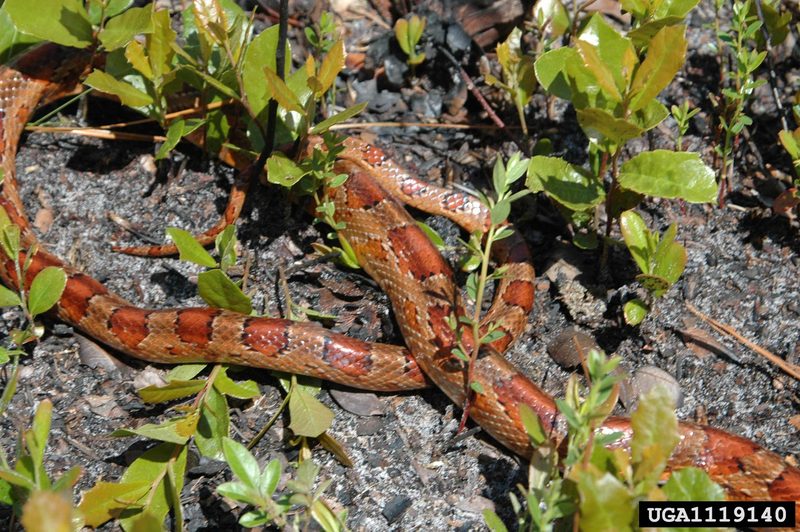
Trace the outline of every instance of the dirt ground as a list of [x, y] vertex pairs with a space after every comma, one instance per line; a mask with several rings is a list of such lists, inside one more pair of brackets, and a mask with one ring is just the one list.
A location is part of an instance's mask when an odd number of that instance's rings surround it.
[[[784, 185], [762, 168], [758, 158], [787, 173], [789, 160], [776, 144], [776, 109], [765, 86], [752, 106], [755, 123], [738, 153], [734, 190], [725, 209], [666, 201], [647, 201], [639, 209], [650, 227], [663, 230], [673, 222], [688, 253], [686, 272], [639, 328], [624, 326], [621, 307], [637, 290], [635, 266], [624, 248], [612, 248], [608, 269], [599, 268], [598, 255], [571, 247], [563, 220], [545, 198], [527, 197], [516, 205], [511, 217], [534, 251], [537, 280], [536, 304], [527, 331], [506, 355], [552, 395], [562, 396], [569, 373], [550, 360], [545, 347], [570, 325], [592, 336], [606, 352], [622, 356], [627, 371], [654, 365], [675, 377], [682, 395], [679, 418], [706, 423], [749, 438], [795, 461], [800, 460], [800, 384], [747, 348], [710, 330], [687, 310], [688, 303], [789, 362], [800, 363], [800, 241], [797, 222], [773, 215], [768, 206]], [[109, 220], [110, 211], [135, 224], [144, 233], [160, 239], [167, 225], [196, 231], [207, 227], [224, 208], [233, 173], [186, 147], [156, 171], [152, 163], [153, 145], [40, 134], [26, 135], [16, 164], [27, 208], [47, 246], [132, 301], [157, 308], [202, 304], [196, 296], [196, 267], [171, 259], [138, 259], [110, 253], [110, 243], [142, 242]], [[349, 509], [348, 525], [355, 530], [482, 530], [481, 510], [492, 507], [509, 520], [508, 491], [525, 480], [525, 466], [485, 435], [469, 437], [449, 447], [461, 413], [439, 391], [361, 397], [383, 414], [359, 417], [338, 406], [340, 388], [325, 385], [321, 399], [337, 413], [330, 433], [345, 445], [355, 466], [347, 469], [321, 448], [313, 453], [324, 477], [334, 479], [326, 495], [334, 507]], [[84, 468], [77, 493], [102, 480], [113, 481], [151, 442], [107, 436], [115, 429], [165, 419], [165, 408], [143, 404], [134, 391], [166, 370], [123, 357], [119, 367], [88, 367], [91, 346], [66, 325], [48, 321], [48, 334], [23, 362], [19, 388], [6, 415], [0, 418], [0, 446], [10, 455], [19, 430], [28, 425], [36, 403], [47, 397], [54, 402], [54, 419], [47, 461], [48, 471], [57, 474], [76, 464]], [[260, 187], [249, 197], [238, 229], [258, 311], [278, 317], [285, 303], [277, 282], [277, 264], [290, 265], [311, 257], [311, 243], [322, 241], [325, 232], [282, 189]], [[377, 128], [366, 133], [421, 176], [439, 182], [452, 179], [483, 189], [489, 187], [493, 155], [517, 150], [493, 131]], [[295, 302], [339, 316], [333, 328], [370, 341], [402, 343], [387, 299], [364, 274], [323, 263], [294, 272], [288, 281]], [[361, 120], [442, 120], [448, 104], [465, 91], [443, 61], [431, 60], [411, 89], [349, 71], [344, 77], [342, 94], [371, 102]], [[690, 16], [690, 51], [686, 68], [660, 99], [668, 105], [688, 99], [702, 108], [687, 136], [687, 146], [711, 160], [712, 115], [706, 93], [717, 91], [715, 58], [707, 46], [714, 34], [702, 27], [714, 15], [707, 1]], [[215, 494], [215, 486], [230, 478], [226, 468], [191, 451], [189, 476], [182, 495], [187, 530], [236, 530], [240, 510]], [[554, 116], [547, 116], [547, 99], [538, 94], [527, 116], [534, 136], [551, 138], [557, 155], [585, 163], [585, 142], [570, 108], [557, 102]], [[257, 380], [263, 394], [257, 401], [235, 403], [231, 416], [235, 438], [248, 441], [273, 414], [283, 398], [276, 380], [266, 371], [243, 369], [240, 375]], [[297, 452], [286, 443], [283, 417], [254, 451], [260, 462], [295, 459]], [[362, 19], [347, 21], [350, 48], [363, 44], [379, 59], [385, 31]], [[776, 70], [784, 97], [798, 91], [800, 56], [785, 53]], [[675, 123], [670, 119], [629, 148], [629, 153], [672, 145]], [[95, 124], [117, 121], [120, 111], [107, 103], [91, 100], [87, 122]], [[725, 349], [703, 349], [685, 339], [683, 331], [699, 329]], [[421, 216], [451, 243], [459, 233], [448, 221]], [[487, 123], [470, 95], [466, 104], [469, 123]], [[502, 117], [513, 124], [515, 112], [508, 104], [500, 107]], [[10, 509], [0, 507], [0, 524], [9, 523]], [[6, 327], [17, 318], [12, 310], [3, 315]]]

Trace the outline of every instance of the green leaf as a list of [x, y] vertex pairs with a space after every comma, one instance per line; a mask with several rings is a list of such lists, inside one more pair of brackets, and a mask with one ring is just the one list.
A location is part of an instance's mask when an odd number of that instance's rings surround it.
[[254, 489], [258, 488], [261, 473], [256, 459], [247, 448], [243, 445], [230, 438], [226, 437], [222, 439], [222, 448], [225, 460], [228, 464], [236, 477], [247, 486]]
[[215, 249], [220, 259], [220, 269], [225, 271], [236, 263], [237, 257], [236, 247], [237, 243], [236, 232], [236, 227], [232, 224], [226, 227], [215, 239]]
[[195, 443], [203, 456], [218, 460], [223, 460], [223, 439], [229, 435], [230, 419], [228, 405], [225, 397], [214, 388], [210, 388], [207, 393], [204, 400], [194, 439]]
[[331, 425], [334, 416], [331, 410], [314, 397], [301, 388], [296, 388], [292, 390], [289, 401], [290, 422], [289, 429], [298, 436], [317, 437], [328, 429]]
[[133, 0], [89, 0], [87, 11], [92, 24], [99, 25], [101, 21], [101, 14], [107, 19], [124, 12], [133, 2]]
[[641, 153], [626, 162], [620, 167], [619, 183], [622, 187], [649, 196], [668, 198], [680, 198], [691, 203], [715, 203], [717, 194], [717, 185], [714, 171], [704, 164], [697, 153], [662, 150], [656, 150]]
[[577, 118], [580, 126], [588, 138], [600, 145], [606, 151], [613, 151], [614, 147], [621, 146], [626, 142], [643, 134], [645, 129], [629, 120], [618, 118], [609, 112], [599, 108], [576, 109]]
[[132, 107], [142, 107], [153, 103], [152, 97], [127, 83], [116, 79], [103, 71], [95, 70], [85, 79], [84, 83], [100, 91], [117, 96], [124, 105]]
[[135, 36], [152, 32], [153, 28], [151, 15], [152, 11], [152, 6], [146, 7], [137, 7], [129, 9], [121, 14], [109, 20], [103, 29], [99, 33], [97, 37], [107, 51], [111, 51], [124, 46], [128, 44]]
[[258, 480], [258, 488], [260, 493], [265, 496], [271, 496], [276, 490], [281, 477], [282, 469], [280, 461], [277, 459], [273, 459], [265, 467]]
[[6, 256], [13, 260], [18, 260], [20, 252], [20, 227], [14, 224], [7, 225], [2, 228], [2, 233], [0, 233], [0, 242], [6, 254]]
[[501, 519], [496, 513], [489, 509], [484, 509], [482, 513], [485, 522], [488, 528], [493, 532], [508, 532], [508, 530]]
[[636, 504], [626, 486], [608, 472], [604, 473], [598, 477], [591, 473], [582, 470], [578, 476], [577, 488], [580, 495], [580, 504], [581, 526], [582, 530], [631, 530], [631, 525], [635, 514]]
[[687, 45], [684, 35], [685, 26], [679, 25], [665, 27], [655, 35], [648, 45], [647, 57], [637, 70], [630, 91], [634, 96], [628, 108], [632, 112], [643, 108], [665, 88], [666, 88], [683, 65], [685, 60]]
[[186, 444], [188, 437], [186, 426], [187, 422], [195, 422], [196, 418], [192, 419], [184, 417], [169, 420], [160, 424], [145, 424], [137, 428], [123, 428], [113, 431], [110, 435], [116, 437], [127, 437], [136, 435], [165, 442], [180, 444]]
[[673, 450], [680, 440], [678, 433], [678, 423], [674, 411], [673, 400], [667, 391], [661, 386], [657, 386], [640, 399], [638, 409], [631, 415], [631, 424], [634, 433], [631, 443], [631, 454], [634, 467], [634, 480], [642, 485], [641, 492], [646, 493], [656, 485], [662, 473]]
[[641, 274], [636, 276], [637, 281], [639, 281], [642, 286], [656, 297], [659, 297], [665, 293], [671, 286], [670, 282], [661, 277], [650, 274]]
[[543, 22], [549, 20], [549, 32], [554, 37], [559, 37], [563, 35], [570, 26], [569, 15], [561, 0], [540, 0], [534, 4], [533, 16], [535, 20]]
[[536, 446], [541, 445], [548, 440], [545, 429], [538, 415], [526, 404], [520, 402], [519, 409], [520, 417], [524, 427], [532, 442]]
[[283, 153], [276, 152], [267, 159], [267, 168], [268, 172], [267, 177], [269, 182], [281, 185], [288, 188], [294, 185], [303, 177], [310, 172], [303, 169]]
[[81, 0], [6, 0], [3, 7], [13, 21], [17, 29], [29, 35], [66, 46], [84, 48], [90, 45], [92, 41], [92, 27]]
[[28, 299], [28, 309], [31, 315], [35, 317], [47, 311], [59, 301], [66, 285], [67, 281], [67, 277], [62, 268], [50, 266], [40, 271], [36, 276], [31, 284]]
[[592, 16], [582, 31], [576, 44], [587, 68], [594, 74], [602, 88], [618, 102], [622, 99], [621, 94], [626, 92], [638, 61], [636, 52], [630, 39], [621, 35], [611, 26], [607, 22], [602, 14], [597, 13]]
[[227, 374], [227, 368], [218, 374], [214, 381], [213, 386], [221, 393], [239, 399], [251, 399], [260, 396], [260, 392], [257, 383], [251, 380], [241, 381], [237, 382], [232, 380]]
[[172, 60], [175, 54], [173, 47], [176, 41], [176, 33], [171, 27], [170, 22], [170, 16], [168, 10], [164, 9], [152, 12], [152, 32], [146, 35], [146, 49], [152, 71], [155, 80], [161, 80], [166, 77], [173, 71]]
[[368, 102], [362, 102], [346, 109], [341, 112], [336, 114], [314, 126], [311, 130], [311, 134], [316, 135], [324, 133], [332, 126], [345, 121], [358, 114], [367, 106]]
[[[674, 284], [679, 279], [685, 268], [687, 261], [687, 256], [685, 248], [677, 242], [673, 242], [668, 245], [660, 246], [654, 258], [654, 268], [652, 273], [668, 281], [670, 285]], [[658, 297], [662, 294], [654, 294]]]
[[35, 413], [31, 431], [26, 433], [26, 441], [34, 463], [39, 467], [42, 465], [44, 453], [47, 444], [52, 418], [52, 403], [48, 398], [39, 403]]
[[38, 38], [24, 34], [17, 29], [7, 12], [5, 5], [0, 6], [0, 64], [10, 63], [10, 59], [35, 43], [40, 42]]
[[312, 78], [308, 78], [309, 85], [318, 97], [323, 95], [334, 83], [337, 75], [344, 67], [345, 62], [344, 43], [342, 40], [338, 40], [333, 45], [321, 64], [317, 76]]
[[[161, 478], [154, 492], [147, 494], [150, 504], [142, 509], [149, 513], [159, 522], [163, 522], [170, 508], [170, 501], [166, 491], [165, 481], [168, 462], [172, 461], [174, 465], [174, 474], [177, 485], [173, 487], [178, 493], [182, 490], [187, 458], [187, 446], [179, 446], [169, 443], [162, 443], [144, 453], [131, 464], [123, 475], [121, 482], [126, 483], [130, 482], [147, 481], [152, 484], [154, 479]], [[126, 512], [125, 516], [120, 518], [120, 523], [125, 531], [130, 531], [137, 518], [143, 512]]]
[[140, 389], [138, 393], [142, 400], [148, 403], [162, 403], [192, 395], [202, 390], [206, 383], [205, 380], [197, 379], [199, 380], [171, 380], [166, 386], [150, 386]]
[[0, 307], [6, 307], [19, 306], [21, 305], [21, 301], [17, 293], [9, 289], [4, 286], [0, 285]]
[[[264, 79], [264, 68], [270, 68], [274, 73], [276, 69], [275, 60], [278, 43], [278, 25], [273, 25], [254, 37], [248, 46], [244, 55], [242, 67], [243, 90], [254, 113], [258, 116], [264, 111], [272, 94]], [[286, 61], [286, 69], [284, 74], [288, 76], [291, 61]], [[287, 41], [286, 54], [287, 59], [291, 57], [289, 46]]]
[[137, 503], [149, 490], [152, 481], [142, 480], [141, 481], [116, 483], [98, 482], [90, 489], [84, 493], [78, 508], [83, 516], [86, 525], [95, 528], [110, 520], [118, 517], [128, 507]]
[[303, 109], [300, 103], [298, 96], [293, 92], [289, 88], [283, 80], [279, 78], [275, 72], [268, 67], [264, 67], [264, 75], [266, 82], [270, 89], [271, 95], [277, 101], [280, 106], [289, 111], [294, 111], [299, 113], [303, 113]]
[[543, 190], [547, 195], [571, 210], [580, 211], [591, 209], [602, 202], [605, 197], [603, 186], [588, 172], [582, 168], [555, 157], [535, 156], [530, 160], [526, 185], [534, 192]]
[[663, 492], [667, 495], [669, 501], [720, 501], [725, 500], [725, 492], [720, 486], [713, 482], [704, 470], [693, 467], [686, 468], [673, 472], [662, 488]]
[[192, 379], [202, 372], [207, 366], [207, 364], [201, 363], [195, 364], [184, 364], [173, 367], [167, 374], [167, 381], [187, 381]]
[[165, 233], [173, 240], [179, 251], [179, 256], [180, 260], [188, 261], [205, 267], [212, 268], [217, 267], [217, 262], [197, 241], [192, 234], [187, 231], [173, 227], [168, 227]]
[[624, 318], [627, 324], [633, 326], [639, 325], [647, 315], [649, 311], [649, 307], [645, 302], [640, 299], [636, 298], [625, 303], [623, 308]]
[[632, 210], [623, 212], [620, 216], [620, 228], [624, 241], [641, 272], [649, 275], [650, 271], [650, 257], [652, 253], [649, 244], [649, 232], [644, 221], [639, 214]]
[[216, 490], [218, 494], [231, 499], [248, 504], [257, 505], [259, 500], [259, 496], [254, 488], [250, 487], [242, 482], [227, 482], [217, 486]]
[[158, 160], [168, 157], [169, 153], [178, 143], [182, 138], [196, 130], [204, 124], [204, 120], [198, 119], [191, 119], [187, 120], [179, 119], [172, 123], [169, 127], [166, 134], [166, 141], [162, 144], [157, 153], [155, 159]]
[[682, 19], [699, 3], [699, 0], [663, 0], [660, 2], [653, 2], [655, 9], [652, 14], [652, 17], [657, 20], [672, 17], [678, 17]]
[[200, 296], [211, 306], [230, 310], [244, 314], [250, 314], [252, 310], [251, 300], [242, 291], [225, 273], [218, 269], [214, 269], [202, 273], [198, 275], [198, 291]]

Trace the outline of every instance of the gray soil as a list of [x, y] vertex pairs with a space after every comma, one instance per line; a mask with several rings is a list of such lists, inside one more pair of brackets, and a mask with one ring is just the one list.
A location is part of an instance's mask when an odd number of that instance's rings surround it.
[[[762, 171], [751, 151], [745, 145], [738, 153], [734, 190], [725, 209], [669, 201], [646, 201], [639, 209], [650, 227], [663, 231], [672, 222], [688, 252], [687, 271], [638, 328], [623, 325], [621, 306], [637, 293], [636, 270], [624, 247], [612, 247], [608, 268], [599, 268], [598, 253], [573, 249], [558, 212], [543, 198], [524, 198], [511, 215], [533, 249], [537, 274], [537, 301], [526, 332], [506, 355], [553, 396], [562, 396], [569, 373], [548, 358], [546, 346], [571, 325], [592, 336], [606, 352], [621, 356], [628, 371], [653, 364], [676, 378], [683, 396], [680, 419], [705, 423], [748, 438], [795, 461], [800, 460], [800, 384], [750, 350], [710, 330], [687, 310], [686, 303], [736, 329], [741, 335], [790, 362], [800, 363], [800, 242], [797, 223], [772, 214], [768, 207], [782, 184]], [[30, 218], [52, 214], [53, 224], [40, 236], [49, 249], [85, 270], [131, 301], [158, 308], [203, 304], [194, 291], [198, 268], [174, 259], [139, 259], [111, 253], [109, 244], [142, 242], [109, 220], [111, 211], [159, 239], [168, 225], [198, 231], [208, 226], [223, 209], [233, 173], [185, 147], [155, 173], [147, 170], [154, 146], [32, 133], [25, 138], [16, 164]], [[508, 520], [511, 516], [507, 493], [525, 481], [526, 466], [485, 435], [470, 436], [451, 446], [461, 412], [436, 390], [361, 398], [382, 409], [382, 416], [357, 416], [338, 406], [325, 384], [320, 398], [337, 413], [330, 434], [343, 444], [355, 466], [346, 469], [321, 447], [313, 452], [323, 477], [334, 479], [326, 495], [333, 507], [349, 509], [348, 525], [355, 530], [470, 530], [483, 528], [481, 510], [493, 507]], [[36, 404], [47, 397], [54, 403], [53, 429], [45, 462], [54, 476], [77, 464], [83, 468], [76, 495], [100, 480], [114, 481], [151, 442], [139, 439], [108, 437], [114, 429], [167, 419], [170, 413], [164, 407], [145, 405], [135, 391], [166, 370], [120, 356], [124, 364], [116, 369], [90, 368], [81, 361], [82, 342], [70, 328], [51, 320], [46, 336], [23, 361], [19, 388], [7, 413], [0, 420], [0, 446], [11, 456], [18, 432], [28, 426]], [[259, 313], [281, 316], [285, 303], [277, 282], [277, 264], [291, 265], [311, 257], [311, 243], [323, 241], [325, 231], [277, 187], [260, 187], [249, 197], [238, 227], [243, 256], [251, 261], [248, 281]], [[288, 280], [296, 303], [338, 316], [333, 328], [370, 341], [402, 343], [387, 299], [364, 274], [321, 262], [298, 270]], [[376, 140], [423, 177], [442, 182], [449, 168], [457, 180], [485, 190], [489, 184], [493, 154], [512, 152], [513, 145], [476, 132], [390, 130]], [[231, 478], [224, 464], [208, 461], [193, 450], [183, 499], [187, 530], [236, 530], [241, 509], [215, 494], [215, 486]], [[692, 28], [689, 66], [661, 98], [669, 105], [687, 98], [703, 107], [717, 72], [713, 57], [703, 45], [711, 34], [706, 30]], [[237, 375], [258, 381], [263, 396], [253, 401], [233, 403], [233, 437], [247, 442], [276, 411], [284, 395], [270, 372], [245, 368]], [[556, 153], [581, 163], [585, 146], [570, 108], [557, 104], [555, 117], [546, 117], [546, 99], [538, 95], [528, 117], [534, 133], [552, 139]], [[788, 160], [775, 145], [776, 113], [767, 89], [754, 104], [753, 144], [767, 162], [786, 171]], [[415, 119], [413, 97], [389, 90], [378, 94], [363, 120]], [[262, 465], [274, 457], [290, 463], [298, 453], [287, 443], [287, 418], [282, 417], [254, 451]], [[712, 114], [705, 106], [687, 136], [687, 145], [711, 162]], [[629, 151], [672, 146], [674, 124], [671, 119]], [[697, 326], [729, 350], [690, 348], [679, 331]], [[88, 119], [92, 124], [117, 121], [119, 110], [91, 100]], [[786, 95], [797, 90], [798, 59], [788, 58], [779, 73]], [[459, 230], [441, 219], [425, 220], [453, 242]], [[708, 9], [692, 16], [693, 28], [708, 20]], [[10, 523], [10, 509], [0, 507], [0, 528]], [[4, 313], [6, 328], [19, 318], [13, 310]], [[414, 95], [432, 93], [424, 80]], [[514, 109], [506, 107], [503, 115], [513, 124]], [[477, 123], [479, 109], [468, 105]], [[451, 88], [438, 86], [439, 96]]]

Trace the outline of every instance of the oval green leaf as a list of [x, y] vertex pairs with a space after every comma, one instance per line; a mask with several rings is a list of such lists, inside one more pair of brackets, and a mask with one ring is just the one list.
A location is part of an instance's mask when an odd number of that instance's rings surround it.
[[34, 279], [31, 285], [28, 298], [28, 309], [32, 316], [37, 316], [49, 310], [52, 306], [56, 304], [61, 297], [67, 282], [67, 277], [63, 269], [56, 267], [50, 266], [39, 272]]
[[99, 91], [117, 96], [123, 104], [132, 107], [142, 107], [153, 103], [152, 97], [141, 91], [128, 83], [121, 81], [102, 71], [94, 70], [86, 79], [84, 83]]
[[703, 163], [698, 154], [687, 152], [676, 152], [665, 150], [655, 150], [641, 153], [623, 164], [620, 170], [619, 183], [622, 187], [648, 196], [667, 198], [680, 198], [691, 203], [716, 203], [717, 185], [714, 171]]
[[298, 436], [317, 437], [328, 429], [331, 425], [334, 415], [331, 410], [314, 397], [306, 392], [301, 388], [292, 389], [289, 402], [290, 417], [291, 421], [289, 427], [292, 432]]
[[634, 326], [639, 325], [647, 315], [649, 311], [648, 305], [642, 300], [637, 298], [626, 302], [623, 308], [624, 318], [627, 324]]
[[84, 48], [92, 43], [92, 27], [87, 13], [81, 0], [6, 0], [4, 7], [14, 23], [17, 29], [26, 34], [69, 47]]
[[189, 261], [204, 267], [213, 268], [217, 266], [217, 262], [197, 241], [188, 231], [173, 227], [168, 227], [165, 233], [173, 240], [179, 251], [179, 256], [180, 260]]
[[225, 273], [217, 269], [213, 269], [202, 273], [198, 275], [198, 291], [200, 296], [211, 306], [230, 310], [244, 314], [250, 314], [252, 310], [251, 300], [241, 290]]
[[561, 158], [540, 156], [535, 156], [530, 160], [526, 184], [533, 192], [542, 191], [562, 205], [574, 211], [581, 211], [590, 209], [601, 203], [605, 199], [605, 194], [602, 184], [582, 168], [571, 164]]

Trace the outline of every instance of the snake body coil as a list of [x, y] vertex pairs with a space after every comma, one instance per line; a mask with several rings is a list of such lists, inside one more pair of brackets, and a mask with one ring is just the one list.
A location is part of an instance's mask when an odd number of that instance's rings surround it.
[[[389, 296], [408, 349], [352, 339], [311, 324], [268, 318], [258, 318], [212, 308], [144, 309], [127, 302], [91, 277], [67, 265], [40, 246], [27, 272], [26, 285], [46, 266], [61, 266], [69, 278], [56, 310], [58, 317], [102, 342], [133, 357], [158, 363], [224, 362], [305, 374], [362, 389], [392, 391], [422, 388], [431, 381], [460, 406], [465, 400], [464, 366], [451, 353], [457, 339], [447, 323], [448, 316], [464, 314], [449, 266], [399, 203], [451, 218], [470, 232], [487, 226], [487, 210], [472, 198], [419, 181], [400, 168], [376, 148], [350, 138], [335, 170], [349, 175], [345, 186], [327, 192], [335, 202], [337, 220], [345, 223], [344, 233], [363, 267]], [[496, 290], [496, 298], [484, 321], [500, 323], [505, 333], [477, 362], [473, 379], [483, 387], [471, 408], [471, 417], [505, 447], [527, 457], [532, 450], [520, 418], [519, 405], [528, 404], [557, 439], [564, 428], [553, 400], [500, 355], [523, 330], [534, 301], [534, 274], [525, 242], [515, 236], [504, 240], [495, 248], [495, 259], [509, 268]], [[22, 206], [15, 177], [15, 153], [24, 125], [37, 106], [73, 92], [90, 58], [83, 53], [48, 45], [31, 50], [13, 65], [0, 68], [0, 166], [5, 176], [0, 204], [21, 230], [26, 250], [36, 241]], [[670, 469], [692, 466], [701, 467], [726, 490], [729, 499], [800, 500], [800, 471], [785, 464], [781, 457], [748, 440], [711, 428], [684, 422], [679, 427], [681, 440], [670, 461]], [[623, 432], [619, 446], [629, 446], [631, 429], [628, 419], [610, 418], [603, 429]], [[0, 277], [10, 288], [18, 286], [13, 260], [0, 260]], [[473, 340], [467, 335], [461, 340], [468, 344]]]

